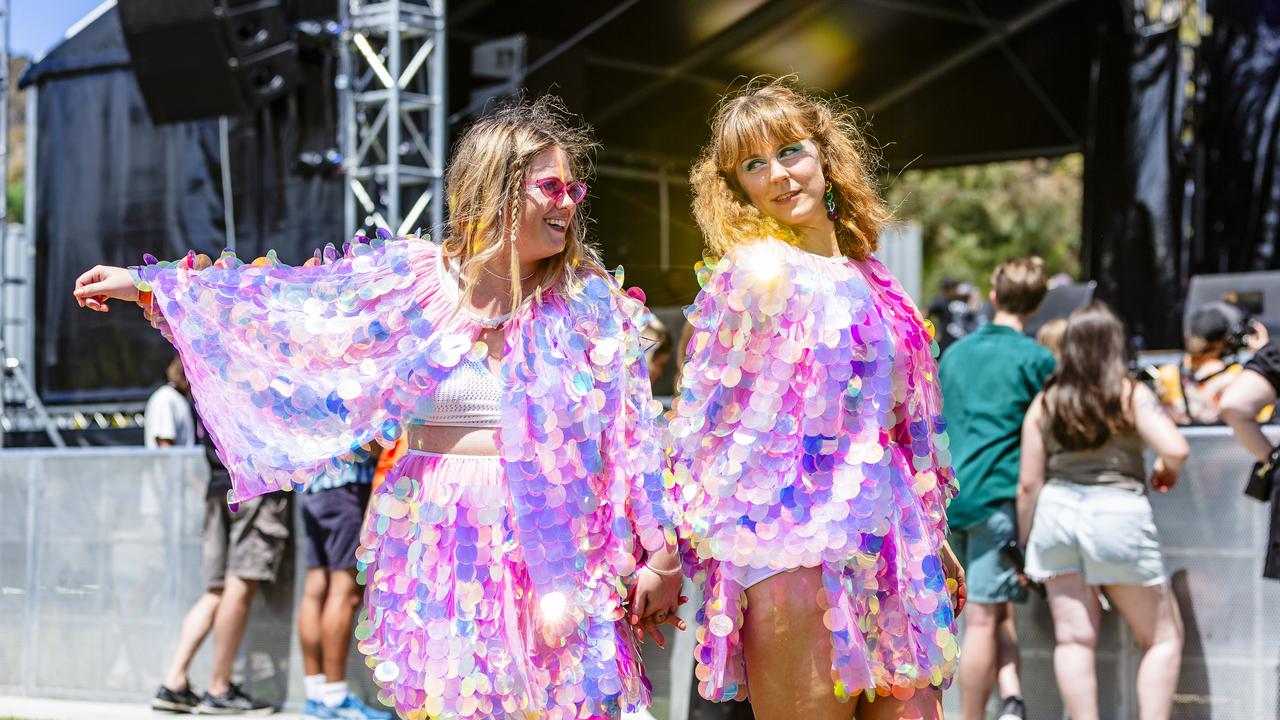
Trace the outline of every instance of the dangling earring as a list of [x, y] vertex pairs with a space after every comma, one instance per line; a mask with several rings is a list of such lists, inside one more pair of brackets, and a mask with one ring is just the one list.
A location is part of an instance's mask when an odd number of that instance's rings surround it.
[[836, 203], [832, 183], [827, 181], [825, 189], [824, 202], [827, 218], [834, 222], [839, 218], [839, 212]]

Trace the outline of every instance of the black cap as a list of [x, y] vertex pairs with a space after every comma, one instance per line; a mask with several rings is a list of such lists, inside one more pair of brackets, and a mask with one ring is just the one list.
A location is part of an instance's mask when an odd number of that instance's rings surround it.
[[1233, 327], [1238, 326], [1244, 319], [1239, 309], [1228, 303], [1221, 301], [1212, 301], [1198, 306], [1192, 313], [1188, 322], [1188, 331], [1191, 336], [1201, 338], [1209, 342], [1216, 342], [1225, 338], [1232, 332]]

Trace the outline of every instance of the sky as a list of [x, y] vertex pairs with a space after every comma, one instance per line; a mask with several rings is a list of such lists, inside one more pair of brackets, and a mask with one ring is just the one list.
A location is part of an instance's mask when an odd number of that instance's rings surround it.
[[12, 54], [34, 56], [48, 51], [60, 42], [66, 30], [100, 4], [103, 0], [9, 0], [10, 12], [10, 46]]

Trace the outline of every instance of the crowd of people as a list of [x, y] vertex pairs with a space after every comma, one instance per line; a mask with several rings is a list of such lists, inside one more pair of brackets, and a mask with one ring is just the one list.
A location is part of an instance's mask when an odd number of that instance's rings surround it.
[[[938, 363], [960, 492], [948, 508], [949, 534], [967, 574], [969, 599], [959, 677], [963, 719], [985, 720], [992, 690], [998, 690], [1000, 720], [1026, 718], [1026, 702], [1021, 694], [1015, 607], [1032, 589], [1045, 597], [1053, 620], [1054, 668], [1063, 704], [1073, 720], [1106, 717], [1097, 704], [1096, 650], [1103, 608], [1117, 610], [1143, 654], [1136, 677], [1139, 713], [1142, 718], [1169, 718], [1179, 675], [1184, 631], [1161, 551], [1148, 493], [1172, 490], [1190, 449], [1178, 426], [1226, 422], [1262, 466], [1277, 459], [1262, 430], [1280, 389], [1280, 349], [1269, 341], [1266, 328], [1229, 302], [1215, 301], [1193, 308], [1188, 317], [1183, 355], [1176, 361], [1135, 371], [1124, 327], [1108, 306], [1098, 300], [1042, 324], [1033, 342], [1022, 330], [1043, 299], [1049, 285], [1039, 258], [1007, 260], [992, 273], [989, 302], [994, 316], [953, 339]], [[1273, 507], [1272, 538], [1263, 575], [1280, 578], [1280, 522]], [[1144, 461], [1147, 450], [1156, 457], [1149, 473]], [[1273, 485], [1267, 484], [1258, 499], [1270, 500]]]
[[[974, 321], [977, 293], [954, 282], [934, 330], [872, 253], [890, 213], [874, 186], [874, 161], [849, 107], [783, 81], [762, 81], [726, 98], [713, 113], [711, 141], [692, 167], [693, 209], [710, 257], [678, 341], [601, 265], [582, 211], [594, 139], [554, 98], [512, 104], [475, 123], [460, 139], [448, 170], [449, 222], [439, 244], [413, 238], [360, 239], [303, 267], [197, 256], [134, 268], [94, 267], [77, 280], [76, 299], [85, 308], [106, 312], [110, 300], [134, 301], [179, 350], [182, 359], [149, 408], [148, 444], [204, 443], [213, 469], [205, 526], [206, 593], [189, 612], [155, 707], [211, 714], [271, 712], [230, 680], [231, 666], [256, 586], [275, 578], [297, 498], [306, 535], [307, 575], [298, 620], [309, 717], [389, 717], [354, 697], [344, 673], [353, 633], [387, 704], [403, 717], [616, 718], [651, 701], [638, 643], [685, 627], [677, 615], [685, 576], [698, 586], [695, 672], [700, 696], [712, 701], [750, 700], [756, 718], [941, 718], [941, 692], [958, 672], [964, 720], [980, 720], [997, 688], [1001, 720], [1025, 720], [1014, 607], [1030, 590], [1045, 593], [1053, 617], [1058, 687], [1073, 720], [1098, 718], [1095, 651], [1103, 602], [1118, 609], [1144, 653], [1137, 681], [1142, 718], [1168, 718], [1179, 669], [1183, 629], [1161, 555], [1147, 492], [1172, 489], [1189, 450], [1156, 392], [1130, 376], [1123, 325], [1097, 301], [1027, 337], [1024, 330], [1050, 284], [1038, 258], [1010, 259], [992, 273], [987, 321]], [[1256, 422], [1280, 388], [1280, 352], [1268, 345], [1208, 396], [1256, 456], [1272, 457]], [[1187, 417], [1203, 417], [1186, 388], [1224, 374], [1202, 357], [1223, 349], [1206, 320], [1178, 381]], [[215, 666], [203, 697], [193, 690], [186, 668], [212, 628]], [[676, 395], [666, 417], [648, 382], [675, 360]], [[1149, 476], [1142, 457], [1149, 447], [1158, 457]], [[200, 412], [181, 415], [188, 392]], [[968, 603], [963, 641], [956, 622]]]

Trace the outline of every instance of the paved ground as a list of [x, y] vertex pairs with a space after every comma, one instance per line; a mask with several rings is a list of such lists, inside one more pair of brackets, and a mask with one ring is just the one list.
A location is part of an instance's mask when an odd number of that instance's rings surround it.
[[[146, 704], [105, 703], [8, 696], [0, 696], [0, 720], [15, 718], [23, 720], [179, 720], [190, 716], [152, 711]], [[269, 716], [277, 720], [303, 720], [302, 713], [285, 713]]]

